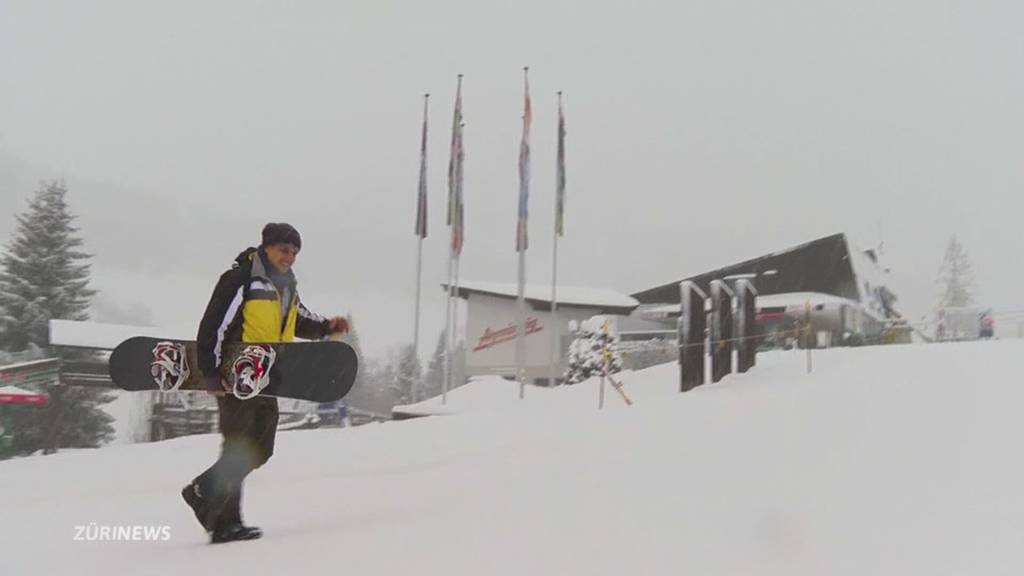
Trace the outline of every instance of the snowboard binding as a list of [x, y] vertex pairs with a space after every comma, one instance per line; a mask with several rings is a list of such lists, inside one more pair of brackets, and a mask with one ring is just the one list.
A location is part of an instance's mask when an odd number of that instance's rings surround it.
[[247, 346], [239, 353], [232, 366], [233, 381], [232, 392], [235, 397], [241, 400], [246, 400], [258, 395], [270, 382], [270, 372], [276, 358], [276, 352], [272, 346], [264, 344]]
[[176, 390], [188, 379], [190, 374], [185, 345], [167, 341], [161, 341], [155, 345], [152, 352], [153, 360], [150, 365], [150, 372], [160, 391], [165, 392], [171, 392]]

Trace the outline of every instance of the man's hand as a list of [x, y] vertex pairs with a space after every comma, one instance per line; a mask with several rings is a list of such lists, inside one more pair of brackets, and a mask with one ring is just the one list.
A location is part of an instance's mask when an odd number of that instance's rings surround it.
[[345, 317], [341, 316], [331, 318], [328, 322], [328, 329], [330, 334], [347, 333], [350, 329], [348, 321]]

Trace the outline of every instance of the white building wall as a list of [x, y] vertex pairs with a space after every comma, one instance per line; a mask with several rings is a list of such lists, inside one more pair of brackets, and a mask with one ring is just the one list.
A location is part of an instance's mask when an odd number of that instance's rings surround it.
[[[515, 376], [515, 364], [517, 304], [515, 299], [503, 298], [482, 294], [470, 294], [468, 298], [465, 339], [467, 351], [466, 364], [467, 376], [490, 374]], [[600, 313], [600, 309], [575, 307], [557, 309], [557, 322], [552, 322], [551, 312], [534, 310], [527, 301], [526, 366], [528, 380], [549, 378], [552, 349], [552, 330], [556, 333], [562, 343], [560, 358], [559, 375], [564, 374], [569, 335], [568, 324], [573, 320], [579, 322]]]

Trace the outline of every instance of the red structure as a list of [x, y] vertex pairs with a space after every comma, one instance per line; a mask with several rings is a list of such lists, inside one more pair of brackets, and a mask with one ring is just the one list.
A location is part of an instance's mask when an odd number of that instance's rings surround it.
[[47, 394], [31, 392], [14, 386], [5, 386], [0, 388], [0, 405], [15, 404], [32, 404], [39, 405], [46, 404], [49, 399]]

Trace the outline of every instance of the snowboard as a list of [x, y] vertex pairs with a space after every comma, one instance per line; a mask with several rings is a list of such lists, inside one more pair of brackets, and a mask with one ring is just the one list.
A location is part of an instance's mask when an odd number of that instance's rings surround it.
[[[254, 374], [264, 376], [265, 388], [240, 387], [253, 396], [268, 396], [322, 402], [332, 402], [342, 399], [352, 388], [358, 369], [358, 359], [354, 350], [342, 341], [321, 341], [257, 344], [236, 342], [224, 344], [220, 374], [231, 387], [236, 380], [235, 371], [244, 371], [245, 361], [256, 357], [262, 362], [249, 362], [250, 369], [254, 363], [261, 365]], [[206, 390], [198, 364], [196, 343], [192, 341], [139, 337], [133, 337], [119, 344], [109, 358], [109, 370], [112, 381], [120, 388], [131, 391], [152, 390]]]

